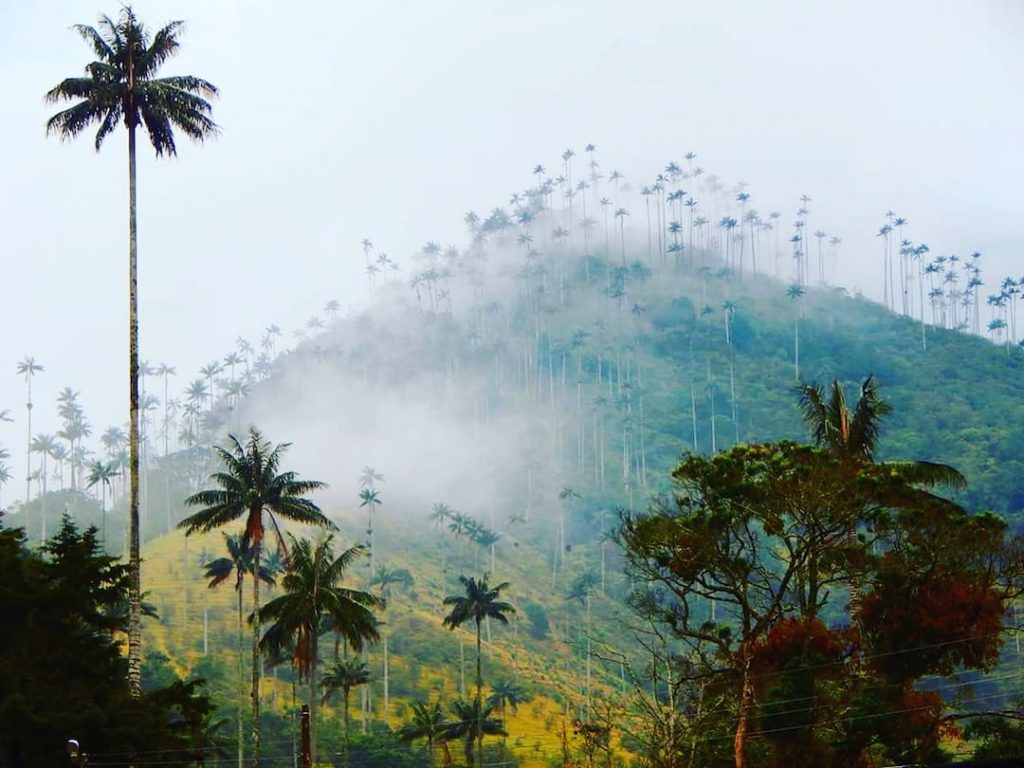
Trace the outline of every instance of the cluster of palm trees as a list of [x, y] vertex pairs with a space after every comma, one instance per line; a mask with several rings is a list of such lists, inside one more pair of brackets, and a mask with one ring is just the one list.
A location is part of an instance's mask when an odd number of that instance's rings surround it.
[[[500, 533], [485, 525], [470, 515], [455, 511], [446, 504], [440, 502], [433, 505], [429, 518], [433, 522], [440, 528], [446, 528], [460, 542], [464, 538], [490, 554], [490, 571], [493, 576], [496, 565], [496, 546], [501, 537]], [[474, 565], [474, 570], [480, 570], [479, 555], [480, 550], [475, 550]]]
[[998, 284], [998, 291], [988, 295], [985, 302], [990, 308], [990, 320], [983, 326], [981, 306], [983, 279], [981, 265], [982, 253], [974, 251], [965, 259], [955, 254], [931, 256], [931, 248], [925, 243], [916, 243], [906, 237], [909, 221], [890, 210], [885, 215], [885, 221], [876, 234], [881, 239], [883, 262], [883, 300], [887, 308], [908, 317], [916, 317], [920, 324], [922, 345], [927, 348], [927, 325], [978, 335], [987, 330], [994, 342], [1004, 344], [1008, 353], [1019, 344], [1016, 332], [1016, 304], [1024, 295], [1024, 278], [1005, 277]]
[[[342, 692], [346, 745], [349, 731], [349, 695], [354, 688], [367, 685], [371, 677], [366, 661], [349, 655], [382, 638], [377, 612], [385, 607], [394, 587], [413, 583], [408, 571], [380, 566], [370, 582], [380, 593], [343, 587], [342, 580], [357, 558], [367, 553], [361, 544], [335, 553], [335, 526], [306, 495], [324, 487], [323, 482], [301, 479], [293, 472], [281, 470], [280, 460], [288, 444], [271, 445], [256, 428], [251, 428], [243, 441], [231, 435], [229, 448], [214, 448], [223, 468], [209, 477], [215, 486], [191, 495], [185, 503], [201, 508], [180, 522], [187, 534], [212, 531], [239, 520], [243, 521], [242, 534], [225, 535], [227, 555], [203, 563], [203, 573], [213, 588], [233, 577], [238, 599], [239, 670], [243, 667], [241, 657], [244, 612], [241, 588], [246, 577], [252, 582], [251, 643], [251, 735], [252, 765], [259, 766], [260, 745], [261, 655], [275, 660], [289, 657], [300, 680], [308, 682], [314, 762], [316, 755], [316, 708], [336, 691]], [[494, 707], [483, 703], [481, 624], [492, 619], [505, 624], [515, 608], [498, 598], [508, 583], [489, 586], [486, 575], [478, 579], [459, 576], [465, 593], [444, 598], [451, 610], [442, 623], [453, 630], [470, 621], [476, 626], [476, 698], [472, 706], [458, 700], [454, 706], [468, 732], [449, 724], [442, 738], [467, 740], [467, 758], [479, 757], [484, 735], [504, 732], [492, 716]], [[326, 529], [315, 541], [288, 534], [289, 542], [284, 542], [279, 520]], [[335, 635], [334, 659], [324, 674], [319, 674], [321, 636]], [[260, 596], [260, 584], [272, 584], [280, 576], [281, 593], [263, 605]], [[264, 552], [277, 551], [280, 567], [269, 567]], [[244, 738], [240, 728], [238, 738], [239, 764], [243, 761]], [[264, 543], [267, 536], [272, 537], [272, 546]], [[377, 472], [366, 473], [382, 479]]]

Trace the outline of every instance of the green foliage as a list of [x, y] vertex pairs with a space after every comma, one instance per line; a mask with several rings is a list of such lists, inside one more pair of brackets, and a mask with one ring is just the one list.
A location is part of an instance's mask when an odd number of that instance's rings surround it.
[[[676, 492], [673, 501], [644, 514], [625, 515], [620, 535], [639, 586], [631, 601], [639, 615], [687, 645], [692, 669], [678, 672], [705, 691], [709, 681], [735, 707], [736, 762], [744, 755], [757, 765], [759, 750], [767, 765], [841, 766], [862, 763], [870, 750], [881, 747], [888, 760], [906, 762], [940, 760], [944, 704], [938, 693], [914, 687], [927, 676], [947, 677], [962, 669], [989, 671], [998, 660], [1003, 616], [1023, 577], [1021, 540], [1009, 536], [1005, 522], [990, 514], [972, 516], [956, 504], [918, 486], [932, 471], [913, 462], [874, 463], [870, 458], [875, 417], [848, 420], [834, 399], [832, 417], [822, 418], [819, 435], [828, 450], [786, 442], [737, 446], [708, 458], [688, 455], [675, 469]], [[827, 626], [823, 621], [831, 590], [845, 585], [852, 597], [852, 625]], [[819, 415], [820, 392], [805, 391], [809, 409]], [[763, 744], [747, 746], [748, 735], [765, 737]], [[707, 609], [712, 600], [720, 611], [718, 620]], [[848, 437], [865, 434], [859, 449]], [[941, 467], [942, 477], [956, 471]]]
[[126, 660], [121, 656], [119, 639], [127, 626], [121, 609], [127, 600], [127, 567], [102, 554], [95, 527], [81, 531], [66, 517], [56, 535], [48, 541], [41, 555], [27, 551], [22, 530], [0, 528], [0, 608], [0, 749], [6, 760], [28, 764], [59, 764], [66, 740], [75, 737], [96, 762], [127, 759], [133, 754], [166, 751], [185, 761], [218, 756], [213, 711], [197, 680], [186, 684], [173, 677], [158, 657], [152, 657], [146, 677], [152, 687], [139, 699], [130, 698], [125, 680]]

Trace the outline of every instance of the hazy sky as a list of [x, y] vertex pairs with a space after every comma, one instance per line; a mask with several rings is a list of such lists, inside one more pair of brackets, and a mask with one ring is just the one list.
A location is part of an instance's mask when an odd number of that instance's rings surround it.
[[[743, 179], [759, 211], [780, 210], [790, 223], [801, 193], [812, 195], [810, 225], [844, 237], [842, 282], [874, 293], [881, 266], [875, 233], [887, 208], [911, 220], [907, 236], [939, 253], [982, 251], [988, 279], [1024, 273], [1023, 141], [1024, 3], [1015, 0], [864, 2], [845, 4], [810, 2], [391, 2], [138, 0], [135, 12], [153, 28], [175, 18], [188, 21], [181, 52], [161, 72], [204, 76], [222, 90], [214, 112], [222, 135], [201, 148], [181, 139], [178, 159], [157, 161], [140, 142], [139, 241], [142, 357], [178, 367], [178, 390], [195, 377], [199, 366], [228, 352], [240, 334], [254, 341], [271, 321], [291, 332], [334, 297], [356, 309], [367, 301], [359, 239], [368, 237], [400, 263], [426, 240], [461, 243], [465, 210], [485, 212], [531, 182], [534, 163], [556, 167], [562, 149], [595, 143], [603, 170], [619, 169], [635, 182], [649, 182], [668, 162], [694, 150], [702, 166], [729, 185]], [[33, 432], [56, 429], [55, 393], [67, 384], [76, 389], [96, 430], [127, 421], [127, 153], [122, 129], [96, 154], [91, 133], [68, 145], [45, 137], [43, 93], [65, 77], [80, 74], [91, 52], [68, 27], [119, 11], [91, 0], [0, 0], [0, 89], [6, 95], [0, 124], [3, 342], [0, 346], [0, 410], [9, 409], [17, 422], [0, 425], [0, 442], [14, 453], [14, 475], [4, 501], [20, 496], [25, 395], [15, 362], [31, 354], [47, 368], [35, 380]]]

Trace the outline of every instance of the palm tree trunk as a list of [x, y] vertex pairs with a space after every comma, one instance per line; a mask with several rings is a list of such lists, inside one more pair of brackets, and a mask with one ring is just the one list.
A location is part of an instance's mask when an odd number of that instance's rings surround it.
[[477, 653], [476, 664], [476, 711], [477, 715], [476, 732], [477, 747], [476, 756], [476, 761], [478, 766], [482, 766], [482, 746], [483, 742], [482, 719], [482, 686], [481, 643], [481, 622], [477, 618], [476, 625], [476, 649]]
[[[252, 764], [253, 768], [258, 768], [260, 756], [260, 681], [259, 644], [260, 631], [259, 610], [260, 606], [258, 569], [261, 558], [261, 531], [257, 531], [254, 540], [253, 606], [252, 637], [252, 687], [251, 691], [252, 711], [252, 751], [253, 755]], [[262, 515], [261, 509], [258, 514]]]
[[310, 711], [310, 721], [309, 725], [310, 737], [311, 764], [316, 765], [318, 753], [316, 734], [316, 724], [317, 706], [320, 695], [317, 674], [318, 648], [318, 636], [315, 630], [311, 638], [309, 681]]
[[343, 697], [344, 701], [343, 705], [344, 745], [345, 751], [343, 764], [346, 766], [350, 765], [350, 716], [349, 712], [350, 706], [350, 688], [346, 685], [343, 689]]
[[237, 730], [237, 760], [238, 768], [244, 768], [244, 728], [243, 723], [244, 701], [244, 668], [243, 645], [244, 636], [243, 623], [243, 594], [241, 581], [237, 588], [238, 601], [238, 682], [237, 699], [238, 703]]
[[389, 663], [388, 640], [387, 629], [382, 630], [383, 652], [383, 716], [386, 722], [389, 711]]
[[32, 397], [31, 382], [32, 372], [30, 369], [26, 375], [28, 394], [26, 407], [27, 409], [27, 427], [26, 460], [27, 465], [26, 472], [26, 488], [25, 505], [29, 503], [31, 491], [31, 446], [32, 428], [31, 423], [32, 407]]
[[[139, 516], [139, 414], [137, 282], [136, 158], [135, 125], [128, 125], [129, 150], [129, 373], [130, 409], [129, 432], [129, 464], [130, 486], [129, 521], [130, 534], [129, 553], [129, 576], [128, 683], [130, 695], [137, 700], [141, 695], [141, 667], [142, 663], [141, 632], [141, 570]], [[129, 88], [134, 89], [134, 74], [129, 64]]]

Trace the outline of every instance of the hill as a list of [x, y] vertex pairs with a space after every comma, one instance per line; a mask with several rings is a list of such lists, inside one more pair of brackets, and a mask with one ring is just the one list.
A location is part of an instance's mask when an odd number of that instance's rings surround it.
[[[619, 553], [608, 539], [621, 509], [639, 509], [670, 488], [668, 473], [685, 452], [712, 453], [742, 442], [806, 438], [794, 391], [796, 383], [839, 380], [851, 388], [873, 373], [893, 408], [879, 445], [879, 458], [911, 458], [955, 464], [971, 482], [957, 499], [973, 510], [993, 510], [1017, 522], [1024, 503], [1023, 426], [1015, 419], [1024, 355], [971, 334], [934, 326], [808, 277], [809, 254], [795, 240], [795, 281], [778, 280], [780, 255], [753, 226], [748, 240], [704, 227], [685, 244], [671, 227], [657, 238], [627, 229], [623, 213], [612, 227], [603, 203], [604, 230], [585, 213], [553, 209], [543, 192], [533, 192], [510, 215], [497, 208], [487, 219], [469, 218], [471, 242], [463, 249], [425, 245], [407, 279], [366, 256], [374, 304], [355, 315], [312, 324], [296, 348], [276, 354], [270, 334], [264, 355], [233, 358], [246, 374], [217, 391], [198, 388], [183, 421], [184, 447], [161, 455], [150, 432], [144, 493], [145, 587], [161, 618], [148, 627], [149, 674], [204, 675], [228, 714], [236, 700], [237, 605], [229, 587], [206, 590], [198, 567], [223, 549], [219, 536], [188, 540], [174, 531], [185, 496], [203, 485], [213, 466], [207, 446], [254, 422], [274, 441], [291, 441], [286, 467], [331, 484], [318, 498], [346, 545], [372, 541], [374, 563], [410, 571], [414, 585], [394, 593], [384, 619], [388, 645], [387, 695], [380, 646], [369, 657], [374, 675], [356, 722], [401, 724], [413, 700], [452, 699], [472, 687], [472, 654], [466, 632], [442, 628], [442, 598], [459, 590], [457, 575], [486, 573], [509, 584], [518, 611], [510, 627], [492, 627], [486, 644], [485, 677], [489, 685], [512, 680], [533, 698], [510, 717], [512, 755], [542, 764], [582, 745], [573, 721], [592, 721], [613, 697], [643, 688], [647, 658], [631, 628]], [[40, 519], [66, 508], [86, 523], [107, 521], [111, 549], [123, 537], [123, 500], [108, 514], [78, 493], [44, 493], [12, 517], [38, 536]], [[270, 730], [282, 755], [288, 752], [294, 677], [285, 663], [269, 667]], [[369, 469], [382, 503], [377, 510], [360, 508], [359, 491]], [[775, 257], [769, 275], [753, 258], [756, 248]], [[373, 585], [362, 565], [348, 579], [362, 589]], [[337, 721], [337, 701], [325, 716]]]

